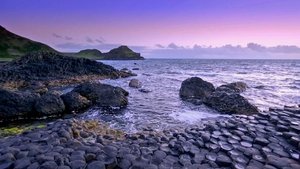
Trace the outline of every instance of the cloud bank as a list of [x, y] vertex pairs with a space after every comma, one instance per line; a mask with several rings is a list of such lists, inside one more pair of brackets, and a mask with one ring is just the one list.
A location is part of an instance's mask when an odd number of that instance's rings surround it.
[[[198, 59], [300, 59], [300, 48], [296, 46], [280, 45], [272, 47], [268, 47], [255, 43], [249, 43], [244, 47], [239, 45], [235, 46], [231, 45], [226, 45], [219, 47], [205, 46], [197, 45], [197, 44], [192, 47], [186, 47], [173, 43], [167, 45], [157, 44], [152, 47], [136, 45], [129, 45], [130, 48], [140, 53], [147, 58], [167, 58], [182, 59], [187, 58]], [[85, 49], [97, 49], [101, 51], [106, 52], [123, 44], [115, 43], [104, 43], [104, 39], [96, 39], [86, 38], [87, 43], [80, 43], [70, 42], [58, 44], [55, 47], [62, 51], [75, 52]]]
[[300, 59], [300, 48], [296, 46], [281, 45], [272, 47], [266, 47], [262, 45], [255, 43], [249, 43], [244, 47], [240, 46], [226, 45], [220, 47], [202, 46], [197, 44], [192, 47], [185, 47], [178, 45], [174, 43], [170, 43], [169, 45], [163, 45], [159, 44], [155, 45], [155, 49], [154, 49], [149, 53], [148, 57], [155, 58], [191, 58], [214, 59]]

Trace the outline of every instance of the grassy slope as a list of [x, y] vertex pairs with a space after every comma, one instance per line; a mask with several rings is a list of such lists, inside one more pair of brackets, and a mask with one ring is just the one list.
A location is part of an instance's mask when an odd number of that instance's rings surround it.
[[97, 60], [123, 60], [140, 59], [136, 58], [136, 54], [132, 50], [125, 46], [121, 46], [118, 48], [113, 49], [107, 53], [102, 53], [96, 49], [89, 49], [83, 50], [77, 53], [61, 53], [50, 47], [44, 44], [39, 42], [33, 41], [24, 37], [17, 35], [7, 30], [0, 25], [0, 62], [10, 61], [14, 59], [27, 54], [31, 52], [39, 52], [39, 51], [59, 53], [66, 56], [69, 56], [85, 58]]
[[20, 36], [8, 31], [4, 28], [0, 26], [0, 60], [4, 61], [8, 61], [10, 60], [32, 52], [45, 51], [53, 52], [57, 52], [57, 51], [50, 47], [42, 43], [36, 42], [26, 38]]

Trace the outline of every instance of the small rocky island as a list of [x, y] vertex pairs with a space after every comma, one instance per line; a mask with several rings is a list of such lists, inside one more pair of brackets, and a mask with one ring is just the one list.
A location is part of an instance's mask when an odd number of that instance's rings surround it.
[[144, 59], [141, 55], [140, 53], [137, 53], [131, 50], [129, 47], [125, 46], [120, 46], [120, 47], [113, 49], [106, 53], [102, 53], [102, 52], [96, 49], [90, 49], [82, 50], [72, 55], [79, 57], [83, 57], [92, 58], [98, 60], [142, 60]]
[[[278, 169], [285, 168], [300, 169], [300, 107], [286, 107], [282, 109], [271, 109], [267, 111], [260, 111], [240, 94], [247, 89], [247, 85], [242, 82], [229, 83], [215, 88], [213, 84], [198, 77], [192, 77], [184, 80], [178, 88], [178, 94], [183, 100], [197, 105], [202, 104], [223, 114], [228, 115], [217, 118], [201, 120], [198, 124], [184, 128], [180, 127], [158, 131], [147, 128], [132, 134], [113, 129], [95, 120], [83, 120], [74, 116], [66, 118], [62, 115], [77, 114], [94, 106], [107, 110], [118, 108], [123, 110], [127, 105], [129, 92], [117, 86], [100, 83], [99, 80], [106, 78], [124, 78], [134, 75], [129, 71], [116, 69], [102, 63], [87, 59], [70, 57], [50, 52], [29, 54], [0, 66], [0, 123], [5, 125], [24, 120], [39, 120], [43, 118], [54, 117], [52, 121], [45, 124], [41, 127], [31, 129], [12, 136], [0, 136], [0, 169], [122, 169], [179, 169], [183, 168], [194, 169], [214, 168], [255, 169]], [[136, 79], [131, 79], [129, 86], [138, 90], [143, 84]], [[72, 90], [64, 93], [56, 89], [62, 86], [71, 86]]]

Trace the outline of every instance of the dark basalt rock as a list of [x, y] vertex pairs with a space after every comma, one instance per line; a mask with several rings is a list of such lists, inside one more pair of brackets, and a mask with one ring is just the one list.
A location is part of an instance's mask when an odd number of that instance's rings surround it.
[[131, 79], [129, 83], [129, 87], [136, 88], [141, 88], [142, 87], [142, 83], [137, 79]]
[[78, 78], [85, 76], [100, 76], [110, 78], [127, 77], [131, 75], [130, 73], [122, 72], [115, 69], [111, 66], [93, 60], [82, 58], [78, 58], [65, 56], [55, 53], [40, 52], [26, 55], [20, 58], [6, 64], [0, 67], [0, 87], [6, 83], [25, 83], [23, 84], [18, 84], [17, 87], [23, 87], [27, 85], [30, 85], [32, 81], [49, 82], [52, 80], [64, 80]]
[[200, 78], [196, 77], [192, 77], [187, 79], [182, 82], [180, 90], [180, 97], [184, 99], [195, 99], [203, 101], [207, 99], [212, 93], [215, 89], [213, 85], [213, 84], [210, 83], [205, 81]]
[[63, 101], [60, 97], [59, 95], [50, 93], [48, 93], [43, 95], [42, 95], [37, 101], [35, 104], [35, 108], [36, 112], [40, 114], [40, 116], [46, 116], [57, 115], [62, 114], [65, 110], [65, 106]]
[[250, 115], [258, 112], [258, 109], [247, 101], [244, 97], [236, 93], [228, 93], [224, 92], [216, 91], [209, 97], [205, 100], [205, 104], [214, 109], [220, 112], [232, 114], [243, 114]]
[[216, 91], [223, 91], [229, 93], [241, 93], [245, 91], [246, 91], [247, 85], [246, 83], [242, 82], [234, 82], [232, 83], [227, 84], [223, 85], [222, 85], [216, 88]]
[[40, 97], [38, 96], [40, 95], [31, 93], [23, 92], [19, 92], [9, 91], [2, 89], [0, 89], [0, 121], [15, 118], [22, 116], [22, 117], [29, 116], [34, 112], [34, 107], [36, 100]]
[[72, 92], [76, 92], [80, 94], [81, 96], [85, 97], [92, 102], [93, 105], [96, 105], [102, 107], [117, 107], [122, 108], [120, 107], [125, 107], [128, 103], [127, 97], [129, 93], [125, 90], [119, 87], [116, 87], [105, 84], [95, 83], [84, 83], [74, 88]]
[[61, 96], [61, 98], [62, 98], [67, 110], [70, 111], [79, 111], [84, 109], [90, 106], [91, 105], [91, 101], [90, 101], [85, 97], [81, 96], [79, 93], [75, 92], [70, 92]]
[[187, 79], [182, 82], [180, 90], [180, 97], [187, 101], [188, 101], [194, 104], [201, 104], [203, 103], [212, 108], [218, 111], [223, 113], [236, 114], [243, 114], [250, 115], [258, 112], [258, 108], [251, 104], [242, 96], [238, 93], [245, 91], [247, 86], [245, 83], [241, 82], [230, 83], [230, 84], [220, 86], [215, 90], [214, 86], [210, 83], [205, 81], [200, 78], [196, 77], [192, 77]]

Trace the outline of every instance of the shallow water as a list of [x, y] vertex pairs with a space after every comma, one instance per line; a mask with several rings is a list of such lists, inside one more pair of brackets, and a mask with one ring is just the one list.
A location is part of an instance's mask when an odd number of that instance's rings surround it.
[[[119, 86], [129, 91], [129, 104], [127, 108], [122, 110], [115, 115], [105, 113], [98, 109], [93, 109], [83, 114], [83, 118], [104, 120], [109, 123], [113, 127], [124, 130], [128, 132], [134, 132], [144, 127], [149, 126], [154, 129], [161, 129], [196, 124], [203, 118], [215, 118], [223, 115], [210, 109], [203, 105], [197, 106], [182, 101], [179, 97], [179, 91], [181, 83], [185, 79], [193, 76], [197, 76], [214, 84], [215, 87], [224, 84], [232, 82], [241, 81], [246, 82], [249, 87], [242, 95], [246, 97], [250, 102], [259, 107], [260, 110], [266, 110], [270, 107], [282, 107], [285, 105], [295, 105], [300, 104], [300, 60], [194, 60], [188, 60], [146, 59], [148, 60], [130, 61], [104, 61], [104, 63], [111, 65], [118, 69], [127, 68], [129, 69], [138, 68], [140, 69], [132, 71], [139, 76], [115, 80], [104, 80], [103, 83]], [[149, 93], [143, 93], [127, 85], [132, 78], [138, 78], [142, 83], [144, 88], [152, 91]]]

